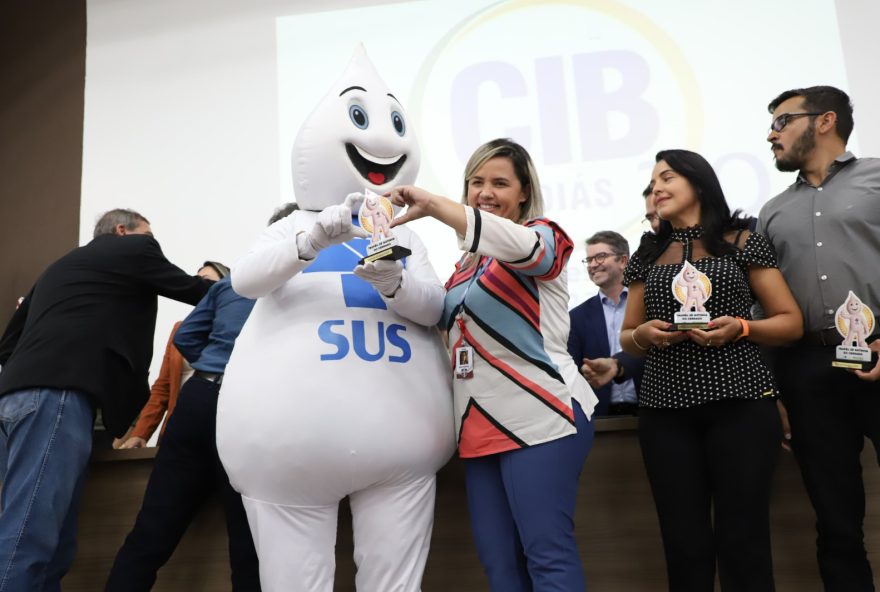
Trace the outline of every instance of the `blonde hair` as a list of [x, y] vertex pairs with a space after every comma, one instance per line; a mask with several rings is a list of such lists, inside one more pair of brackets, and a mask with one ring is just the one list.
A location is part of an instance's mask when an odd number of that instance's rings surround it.
[[464, 175], [463, 191], [461, 202], [467, 206], [468, 182], [484, 164], [493, 158], [500, 157], [507, 158], [510, 162], [526, 196], [526, 200], [520, 208], [520, 215], [516, 222], [520, 223], [543, 215], [543, 201], [540, 184], [536, 170], [528, 153], [522, 146], [510, 139], [500, 138], [486, 143], [477, 148], [472, 155], [466, 165]]

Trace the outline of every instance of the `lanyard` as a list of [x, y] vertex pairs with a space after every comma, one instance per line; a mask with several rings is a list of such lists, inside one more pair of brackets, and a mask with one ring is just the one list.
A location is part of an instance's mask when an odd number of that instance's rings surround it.
[[493, 259], [490, 257], [486, 257], [485, 261], [481, 261], [473, 275], [469, 280], [461, 297], [455, 308], [453, 310], [457, 311], [456, 317], [460, 319], [462, 312], [464, 302], [469, 291], [472, 286], [476, 281], [484, 272]]
[[457, 305], [453, 310], [457, 311], [456, 314], [456, 322], [459, 328], [460, 336], [455, 346], [461, 345], [465, 331], [464, 321], [462, 317], [463, 313], [463, 306], [468, 293], [470, 289], [476, 281], [485, 271], [493, 259], [490, 257], [486, 257], [485, 260], [481, 260], [476, 270], [466, 286]]

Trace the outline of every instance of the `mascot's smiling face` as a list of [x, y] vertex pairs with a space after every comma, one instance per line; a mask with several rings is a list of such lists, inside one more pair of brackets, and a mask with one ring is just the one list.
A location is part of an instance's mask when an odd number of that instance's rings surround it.
[[348, 193], [361, 192], [366, 187], [381, 195], [397, 185], [414, 183], [421, 158], [418, 143], [402, 106], [379, 77], [363, 48], [359, 45], [346, 71], [309, 117], [300, 130], [294, 143], [292, 161], [295, 198], [302, 209], [318, 211], [330, 205], [342, 203]]
[[[407, 128], [402, 107], [390, 93], [383, 96], [368, 92], [363, 86], [351, 86], [341, 92], [340, 98], [347, 98], [347, 114], [354, 129], [345, 142], [345, 150], [350, 162], [360, 176], [376, 187], [382, 186], [395, 179], [408, 158], [408, 141], [391, 141], [388, 132], [389, 125], [401, 139], [406, 138]], [[370, 153], [370, 148], [377, 152], [384, 147], [394, 153], [387, 156]], [[380, 131], [370, 134], [369, 129], [371, 125]]]

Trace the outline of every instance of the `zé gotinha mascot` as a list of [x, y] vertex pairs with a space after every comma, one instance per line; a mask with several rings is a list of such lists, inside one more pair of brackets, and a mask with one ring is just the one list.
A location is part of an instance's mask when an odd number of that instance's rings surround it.
[[416, 179], [420, 158], [417, 140], [402, 108], [359, 46], [346, 71], [302, 126], [294, 143], [292, 162], [295, 197], [301, 209], [267, 228], [233, 270], [231, 283], [238, 294], [258, 300], [236, 343], [223, 382], [218, 409], [217, 437], [219, 454], [233, 486], [241, 492], [259, 556], [263, 592], [331, 592], [333, 588], [338, 504], [347, 495], [351, 505], [358, 592], [419, 592], [433, 524], [436, 471], [449, 460], [454, 448], [449, 359], [435, 326], [440, 318], [444, 291], [419, 238], [405, 226], [393, 229], [394, 236], [412, 253], [401, 261], [382, 260], [361, 265], [369, 240], [357, 221], [357, 209], [365, 188], [379, 194]]

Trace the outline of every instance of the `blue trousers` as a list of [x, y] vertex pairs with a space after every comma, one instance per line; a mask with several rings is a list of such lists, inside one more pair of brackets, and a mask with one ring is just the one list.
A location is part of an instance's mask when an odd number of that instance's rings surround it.
[[472, 529], [479, 557], [494, 592], [582, 592], [586, 590], [583, 570], [574, 535], [574, 512], [580, 472], [593, 442], [594, 429], [576, 401], [574, 405], [577, 434], [530, 447], [478, 458], [465, 459], [467, 496]]
[[92, 445], [93, 411], [87, 395], [76, 391], [42, 388], [32, 388], [13, 392], [0, 397], [0, 437], [5, 443], [5, 458], [0, 458], [0, 465], [6, 465], [7, 471], [0, 495], [0, 592], [60, 592], [60, 581], [72, 562], [76, 551], [76, 534], [79, 503]]

